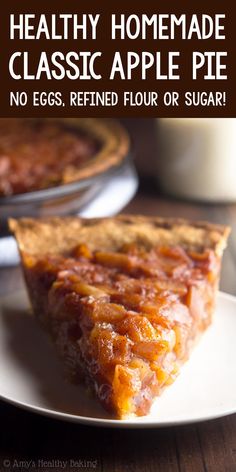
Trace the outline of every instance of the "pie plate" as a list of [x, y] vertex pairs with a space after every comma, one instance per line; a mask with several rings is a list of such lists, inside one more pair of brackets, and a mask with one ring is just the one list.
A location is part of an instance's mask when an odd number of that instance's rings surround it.
[[29, 313], [29, 303], [25, 291], [22, 291], [0, 298], [0, 398], [15, 405], [36, 413], [67, 421], [96, 426], [134, 428], [160, 427], [192, 423], [228, 415], [236, 412], [236, 373], [235, 369], [236, 353], [235, 335], [236, 331], [236, 298], [230, 295], [219, 292], [213, 325], [207, 330], [194, 350], [188, 362], [182, 367], [181, 372], [175, 383], [166, 389], [160, 398], [156, 399], [148, 416], [123, 420], [117, 420], [110, 416], [86, 390], [83, 386], [75, 386], [70, 384], [64, 379], [62, 366], [46, 334], [42, 332], [34, 319]]

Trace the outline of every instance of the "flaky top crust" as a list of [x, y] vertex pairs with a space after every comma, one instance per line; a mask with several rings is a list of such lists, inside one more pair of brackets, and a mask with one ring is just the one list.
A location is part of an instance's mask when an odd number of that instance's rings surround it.
[[141, 215], [120, 215], [115, 217], [105, 218], [86, 219], [77, 217], [57, 217], [40, 219], [24, 218], [18, 220], [10, 219], [9, 224], [10, 229], [14, 234], [17, 240], [20, 251], [38, 257], [48, 254], [66, 255], [78, 244], [86, 243], [92, 250], [113, 251], [118, 250], [123, 244], [132, 243], [143, 245], [147, 248], [157, 245], [180, 245], [187, 249], [201, 251], [208, 248], [213, 249], [217, 255], [221, 256], [226, 244], [230, 230], [227, 226], [211, 224], [207, 222], [194, 222], [182, 219], [139, 216]]

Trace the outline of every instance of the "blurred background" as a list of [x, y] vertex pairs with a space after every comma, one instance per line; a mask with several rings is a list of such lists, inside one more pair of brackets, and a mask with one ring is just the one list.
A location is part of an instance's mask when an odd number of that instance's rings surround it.
[[208, 202], [236, 202], [236, 119], [202, 118], [176, 118], [142, 119], [120, 119], [121, 123], [125, 126], [131, 136], [133, 153], [137, 170], [143, 182], [155, 183], [157, 190], [176, 197]]

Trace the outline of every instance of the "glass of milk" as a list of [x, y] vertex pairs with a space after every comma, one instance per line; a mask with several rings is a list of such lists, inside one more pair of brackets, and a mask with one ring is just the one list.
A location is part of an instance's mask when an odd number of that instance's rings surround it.
[[164, 190], [171, 195], [197, 200], [219, 202], [236, 201], [236, 119], [230, 118], [163, 118], [158, 120], [158, 133], [160, 149], [160, 154], [159, 165], [157, 173], [159, 182]]

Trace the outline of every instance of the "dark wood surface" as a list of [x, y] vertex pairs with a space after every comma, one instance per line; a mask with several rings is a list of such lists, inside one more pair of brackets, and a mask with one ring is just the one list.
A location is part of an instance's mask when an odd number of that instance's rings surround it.
[[[89, 427], [57, 421], [21, 410], [4, 402], [0, 402], [1, 447], [0, 470], [43, 471], [57, 470], [76, 471], [81, 469], [114, 472], [217, 472], [236, 472], [236, 414], [216, 420], [186, 426], [156, 429], [138, 430], [106, 429]], [[142, 183], [138, 194], [125, 210], [128, 212], [167, 216], [171, 215], [201, 219], [206, 219], [216, 222], [231, 224], [233, 231], [224, 260], [221, 289], [236, 296], [236, 205], [214, 205], [186, 203], [159, 196], [153, 182], [147, 181]], [[0, 294], [21, 288], [23, 283], [19, 268], [12, 269], [0, 269]], [[236, 370], [231, 374], [236, 375]], [[199, 388], [205, 388], [201, 384]]]

